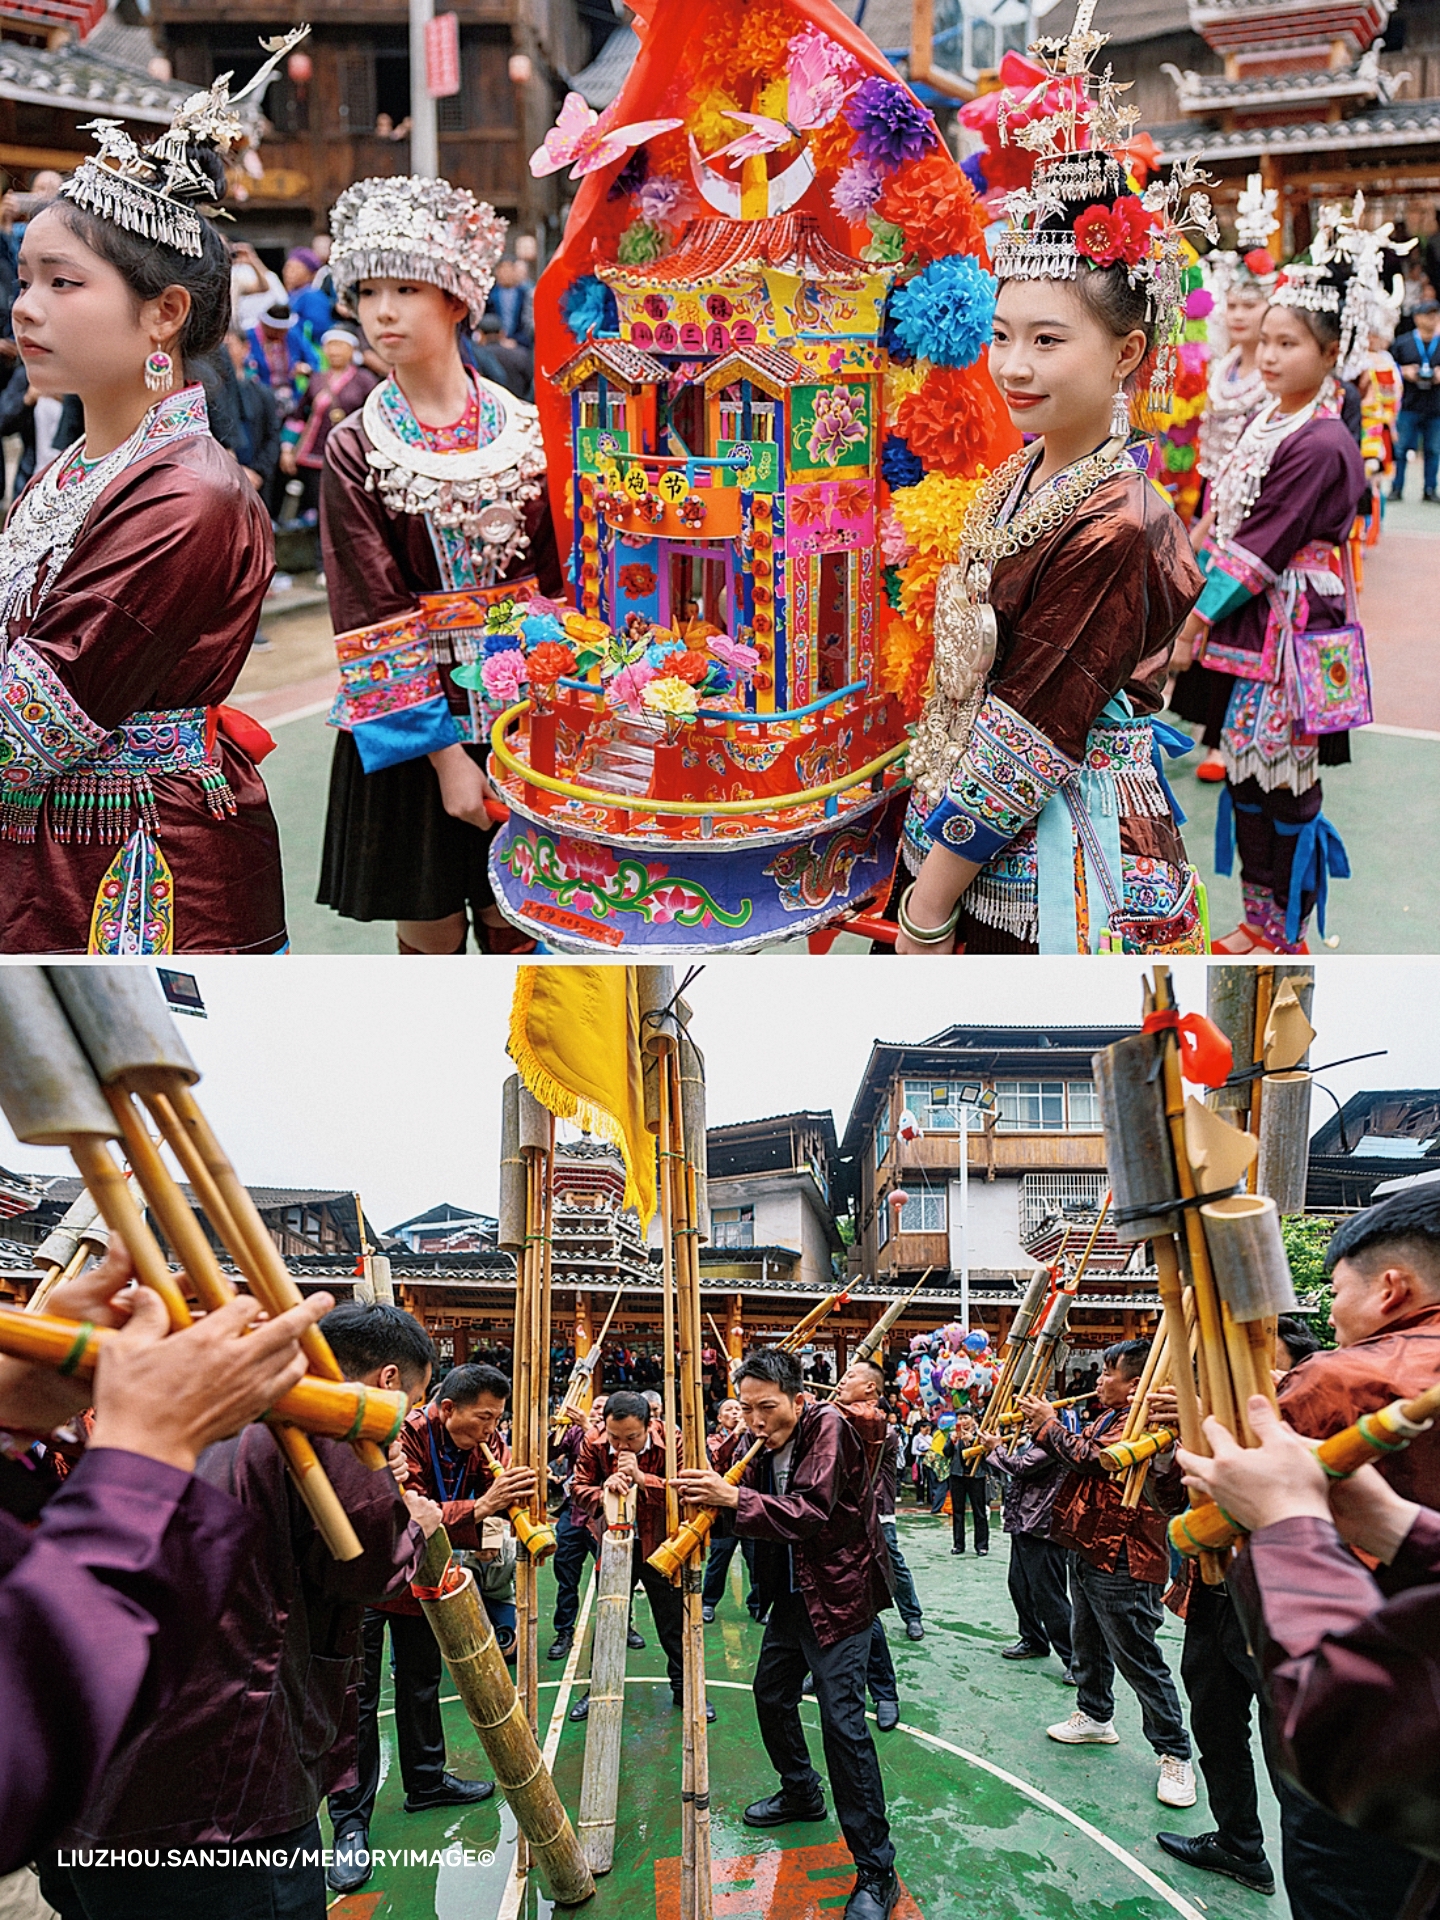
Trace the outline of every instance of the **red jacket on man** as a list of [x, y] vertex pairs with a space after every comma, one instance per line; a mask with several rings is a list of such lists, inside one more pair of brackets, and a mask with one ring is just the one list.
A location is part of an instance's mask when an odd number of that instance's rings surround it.
[[[649, 1425], [645, 1445], [636, 1458], [642, 1477], [636, 1504], [636, 1526], [640, 1558], [646, 1561], [667, 1536], [666, 1463], [663, 1431], [657, 1422]], [[598, 1434], [587, 1434], [577, 1457], [571, 1488], [571, 1503], [598, 1542], [604, 1530], [604, 1483], [616, 1470], [616, 1454], [603, 1430]], [[677, 1440], [677, 1462], [681, 1459], [680, 1444]]]
[[1164, 1584], [1170, 1577], [1164, 1518], [1143, 1503], [1129, 1509], [1122, 1504], [1120, 1483], [1100, 1464], [1100, 1451], [1115, 1440], [1117, 1423], [1123, 1425], [1125, 1410], [1107, 1410], [1075, 1435], [1057, 1418], [1048, 1419], [1035, 1436], [1036, 1444], [1070, 1469], [1053, 1503], [1050, 1538], [1071, 1549], [1100, 1571], [1115, 1572], [1124, 1549], [1131, 1578], [1152, 1584]]

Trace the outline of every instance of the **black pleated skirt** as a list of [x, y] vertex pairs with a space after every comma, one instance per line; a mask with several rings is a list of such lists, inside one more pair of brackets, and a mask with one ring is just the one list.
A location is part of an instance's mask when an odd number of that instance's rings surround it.
[[[486, 868], [490, 834], [445, 813], [438, 778], [428, 759], [422, 757], [375, 773], [364, 773], [351, 734], [336, 732], [317, 900], [347, 918], [364, 922], [382, 920], [439, 920], [469, 908], [472, 917], [494, 902]], [[481, 765], [485, 757], [481, 748], [466, 748]]]

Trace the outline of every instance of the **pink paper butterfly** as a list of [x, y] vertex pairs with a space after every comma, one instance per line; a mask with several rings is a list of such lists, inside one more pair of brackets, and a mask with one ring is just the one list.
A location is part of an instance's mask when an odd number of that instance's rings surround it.
[[712, 161], [727, 156], [734, 167], [749, 158], [769, 153], [809, 132], [828, 126], [859, 83], [859, 68], [843, 51], [818, 35], [799, 37], [792, 43], [788, 63], [786, 120], [731, 110], [726, 116], [747, 125], [751, 130], [709, 157]]
[[681, 126], [681, 119], [660, 119], [640, 122], [613, 129], [605, 125], [605, 116], [595, 112], [577, 92], [568, 92], [554, 127], [528, 161], [531, 172], [537, 179], [571, 166], [570, 178], [576, 179], [604, 167], [651, 138]]

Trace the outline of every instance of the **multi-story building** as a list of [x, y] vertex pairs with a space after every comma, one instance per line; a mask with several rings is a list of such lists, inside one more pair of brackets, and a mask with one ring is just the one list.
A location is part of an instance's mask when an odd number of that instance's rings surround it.
[[[955, 1026], [922, 1043], [874, 1043], [840, 1149], [841, 1168], [856, 1217], [851, 1272], [868, 1277], [890, 1298], [909, 1289], [928, 1269], [931, 1277], [896, 1331], [928, 1331], [953, 1313], [967, 1279], [972, 1322], [999, 1337], [1037, 1264], [1075, 1264], [1091, 1238], [1108, 1185], [1103, 1136], [1091, 1062], [1094, 1052], [1127, 1035], [1124, 1028]], [[1072, 1344], [1091, 1346], [1143, 1330], [1157, 1296], [1139, 1250], [1123, 1246], [1102, 1226], [1072, 1322]]]
[[1319, 1213], [1343, 1212], [1368, 1206], [1393, 1182], [1415, 1176], [1440, 1177], [1440, 1089], [1366, 1091], [1356, 1094], [1311, 1137], [1306, 1198], [1307, 1211]]

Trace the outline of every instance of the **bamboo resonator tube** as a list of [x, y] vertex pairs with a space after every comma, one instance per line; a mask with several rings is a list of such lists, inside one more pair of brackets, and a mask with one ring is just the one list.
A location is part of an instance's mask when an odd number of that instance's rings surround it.
[[[709, 1539], [715, 1516], [714, 1509], [701, 1509], [692, 1516], [682, 1521], [676, 1530], [649, 1557], [648, 1564], [672, 1581], [685, 1565], [694, 1559]], [[763, 1435], [724, 1473], [723, 1478], [729, 1485], [738, 1485], [744, 1473], [759, 1455], [764, 1445]]]
[[633, 1587], [634, 1491], [622, 1503], [606, 1496], [607, 1511], [597, 1578], [585, 1752], [577, 1828], [585, 1861], [594, 1875], [608, 1873], [613, 1865], [621, 1758], [625, 1673], [630, 1600]]
[[469, 1717], [551, 1899], [559, 1906], [577, 1906], [592, 1897], [596, 1886], [563, 1807], [476, 1590], [473, 1574], [452, 1561], [449, 1539], [443, 1527], [430, 1536], [412, 1587], [428, 1620]]
[[[1432, 1426], [1440, 1410], [1440, 1384], [1409, 1400], [1397, 1400], [1318, 1444], [1315, 1456], [1331, 1478], [1345, 1478], [1366, 1466], [1404, 1449]], [[1244, 1530], [1215, 1503], [1207, 1501], [1171, 1518], [1169, 1535], [1172, 1544], [1184, 1555], [1228, 1549], [1243, 1537]]]
[[[556, 1551], [557, 1539], [554, 1529], [547, 1523], [537, 1523], [532, 1520], [527, 1506], [516, 1506], [506, 1510], [517, 1539], [537, 1566], [543, 1563]], [[482, 1442], [480, 1448], [485, 1465], [493, 1477], [499, 1478], [504, 1469]]]
[[[407, 1411], [407, 1395], [354, 1382], [331, 1382], [308, 1375], [278, 1399], [262, 1418], [283, 1421], [309, 1434], [344, 1441], [365, 1439], [387, 1448], [399, 1434]], [[119, 1336], [114, 1329], [11, 1308], [0, 1308], [0, 1353], [54, 1369], [63, 1375], [90, 1379], [104, 1347]]]
[[1117, 1474], [1137, 1466], [1170, 1449], [1174, 1444], [1175, 1436], [1171, 1430], [1162, 1427], [1142, 1432], [1133, 1438], [1120, 1440], [1102, 1449], [1099, 1460], [1108, 1473]]

